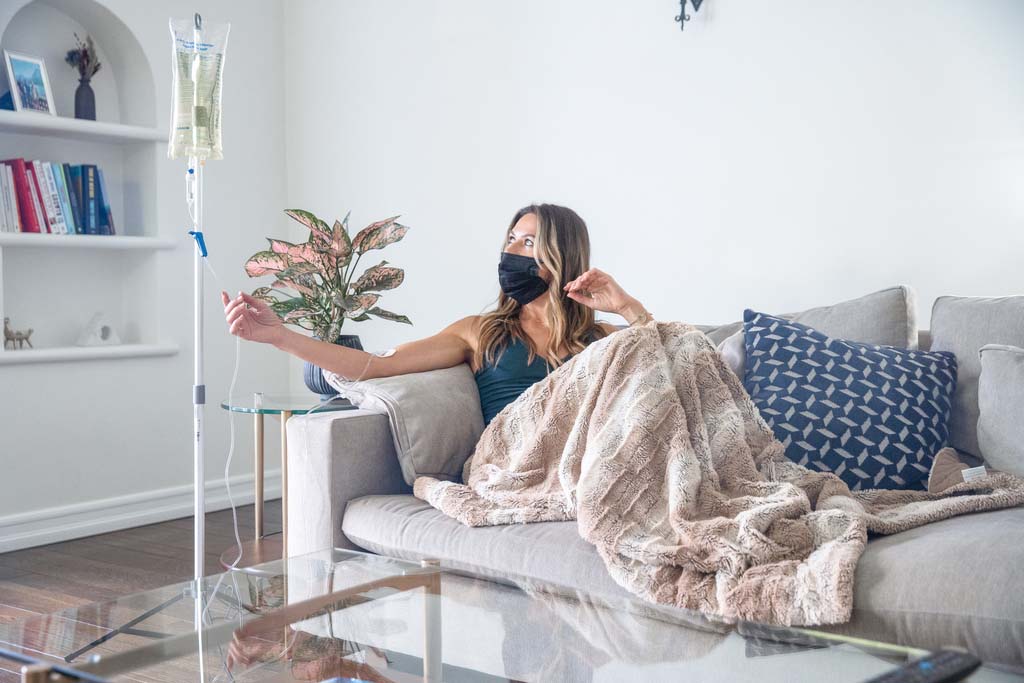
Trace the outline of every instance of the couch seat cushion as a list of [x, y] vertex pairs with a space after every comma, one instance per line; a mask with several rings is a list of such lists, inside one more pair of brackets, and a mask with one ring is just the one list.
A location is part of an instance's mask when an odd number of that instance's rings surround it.
[[[858, 565], [854, 593], [854, 614], [850, 623], [829, 629], [863, 637], [926, 648], [954, 645], [965, 647], [987, 660], [1024, 666], [1024, 593], [1021, 589], [1020, 572], [1024, 562], [1024, 507], [960, 516], [890, 536], [871, 539]], [[594, 547], [580, 538], [572, 521], [473, 528], [465, 526], [410, 495], [366, 496], [348, 503], [342, 530], [353, 543], [374, 553], [410, 560], [437, 558], [447, 567], [469, 570], [498, 580], [513, 581], [519, 577], [600, 593], [627, 593], [610, 578]]]
[[511, 525], [471, 528], [465, 526], [411, 495], [365, 496], [349, 502], [344, 516], [343, 532], [355, 544], [372, 552], [402, 559], [416, 560], [430, 558], [443, 560], [445, 566], [473, 571], [496, 579], [511, 581], [518, 577], [530, 578], [594, 592], [628, 593], [611, 579], [592, 546], [578, 535], [575, 522], [546, 522], [527, 525]]

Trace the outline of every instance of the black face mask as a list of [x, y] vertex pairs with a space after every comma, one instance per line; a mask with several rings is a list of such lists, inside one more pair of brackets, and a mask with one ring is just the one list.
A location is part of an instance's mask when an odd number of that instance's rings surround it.
[[530, 257], [503, 252], [498, 265], [499, 281], [502, 291], [521, 305], [531, 302], [547, 291], [548, 283], [538, 275], [539, 267], [536, 261]]

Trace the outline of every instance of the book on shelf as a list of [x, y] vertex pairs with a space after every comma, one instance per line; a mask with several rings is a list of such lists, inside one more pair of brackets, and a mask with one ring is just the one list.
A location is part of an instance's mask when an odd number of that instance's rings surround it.
[[0, 161], [0, 232], [17, 232], [60, 234], [117, 235], [111, 205], [111, 199], [103, 170], [94, 164], [72, 164], [13, 158]]
[[86, 211], [86, 215], [85, 219], [87, 234], [98, 234], [98, 217], [96, 196], [97, 184], [97, 180], [95, 172], [95, 166], [91, 165], [83, 165], [83, 171], [84, 175], [83, 180], [83, 198]]
[[34, 163], [37, 177], [40, 178], [40, 186], [43, 196], [47, 214], [50, 220], [51, 232], [55, 234], [68, 234], [67, 224], [64, 217], [56, 182], [51, 164], [37, 159]]
[[[2, 199], [3, 210], [2, 217], [3, 221], [2, 226], [3, 232], [19, 232], [20, 230], [17, 220], [16, 215], [16, 198], [14, 194], [13, 177], [8, 166], [4, 164], [0, 166], [0, 171], [4, 175], [0, 196]], [[13, 207], [15, 211], [12, 212]]]
[[38, 221], [32, 197], [33, 191], [28, 182], [25, 160], [20, 158], [3, 160], [3, 164], [11, 168], [13, 176], [19, 216], [21, 220], [21, 232], [38, 233], [44, 230]]
[[64, 163], [63, 167], [68, 189], [72, 212], [76, 228], [76, 234], [84, 234], [84, 226], [81, 209], [81, 181], [80, 166]]
[[109, 196], [102, 169], [97, 167], [97, 172], [99, 187], [98, 203], [99, 207], [100, 225], [101, 234], [112, 235], [116, 234], [112, 214], [109, 203]]
[[52, 233], [52, 229], [49, 217], [47, 213], [39, 178], [35, 169], [34, 164], [28, 162], [25, 167], [31, 192], [32, 202], [32, 207], [36, 215], [37, 221], [40, 227], [40, 233]]
[[52, 174], [55, 180], [59, 204], [65, 221], [65, 225], [67, 234], [80, 234], [75, 224], [74, 217], [71, 206], [69, 192], [64, 173], [63, 164], [50, 164]]

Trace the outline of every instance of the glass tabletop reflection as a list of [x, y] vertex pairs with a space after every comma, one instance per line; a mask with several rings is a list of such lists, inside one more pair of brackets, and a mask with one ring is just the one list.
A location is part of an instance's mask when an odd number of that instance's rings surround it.
[[222, 409], [234, 412], [253, 414], [280, 414], [286, 412], [296, 415], [301, 415], [310, 412], [326, 412], [344, 410], [352, 410], [357, 408], [346, 399], [338, 395], [322, 401], [315, 394], [287, 393], [263, 393], [259, 393], [241, 395], [223, 400], [220, 404]]
[[[115, 681], [198, 681], [205, 683], [240, 681], [371, 681], [378, 683], [557, 681], [587, 683], [635, 681], [723, 680], [768, 683], [861, 683], [924, 654], [923, 650], [811, 629], [722, 622], [688, 610], [650, 603], [620, 592], [584, 591], [535, 579], [504, 577], [498, 584], [489, 577], [431, 562], [419, 563], [339, 549], [329, 549], [266, 564], [262, 575], [231, 572], [93, 605], [87, 605], [0, 625], [0, 646], [50, 661], [62, 662]], [[1023, 680], [1016, 672], [986, 665], [969, 677], [970, 683], [1000, 683]]]

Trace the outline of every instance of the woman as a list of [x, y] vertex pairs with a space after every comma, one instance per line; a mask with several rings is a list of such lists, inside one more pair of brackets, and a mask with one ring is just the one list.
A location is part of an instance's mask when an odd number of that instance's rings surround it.
[[285, 327], [267, 304], [241, 292], [234, 300], [222, 291], [227, 323], [231, 333], [247, 340], [269, 343], [300, 358], [346, 378], [368, 379], [452, 367], [466, 361], [474, 372], [486, 423], [530, 386], [594, 341], [619, 329], [613, 325], [595, 321], [594, 311], [619, 314], [632, 325], [651, 321], [651, 315], [608, 274], [589, 266], [590, 246], [586, 224], [572, 209], [543, 203], [519, 209], [506, 232], [498, 272], [501, 289], [496, 310], [458, 320], [431, 337], [399, 345], [391, 356], [376, 357], [366, 352], [319, 341]]

